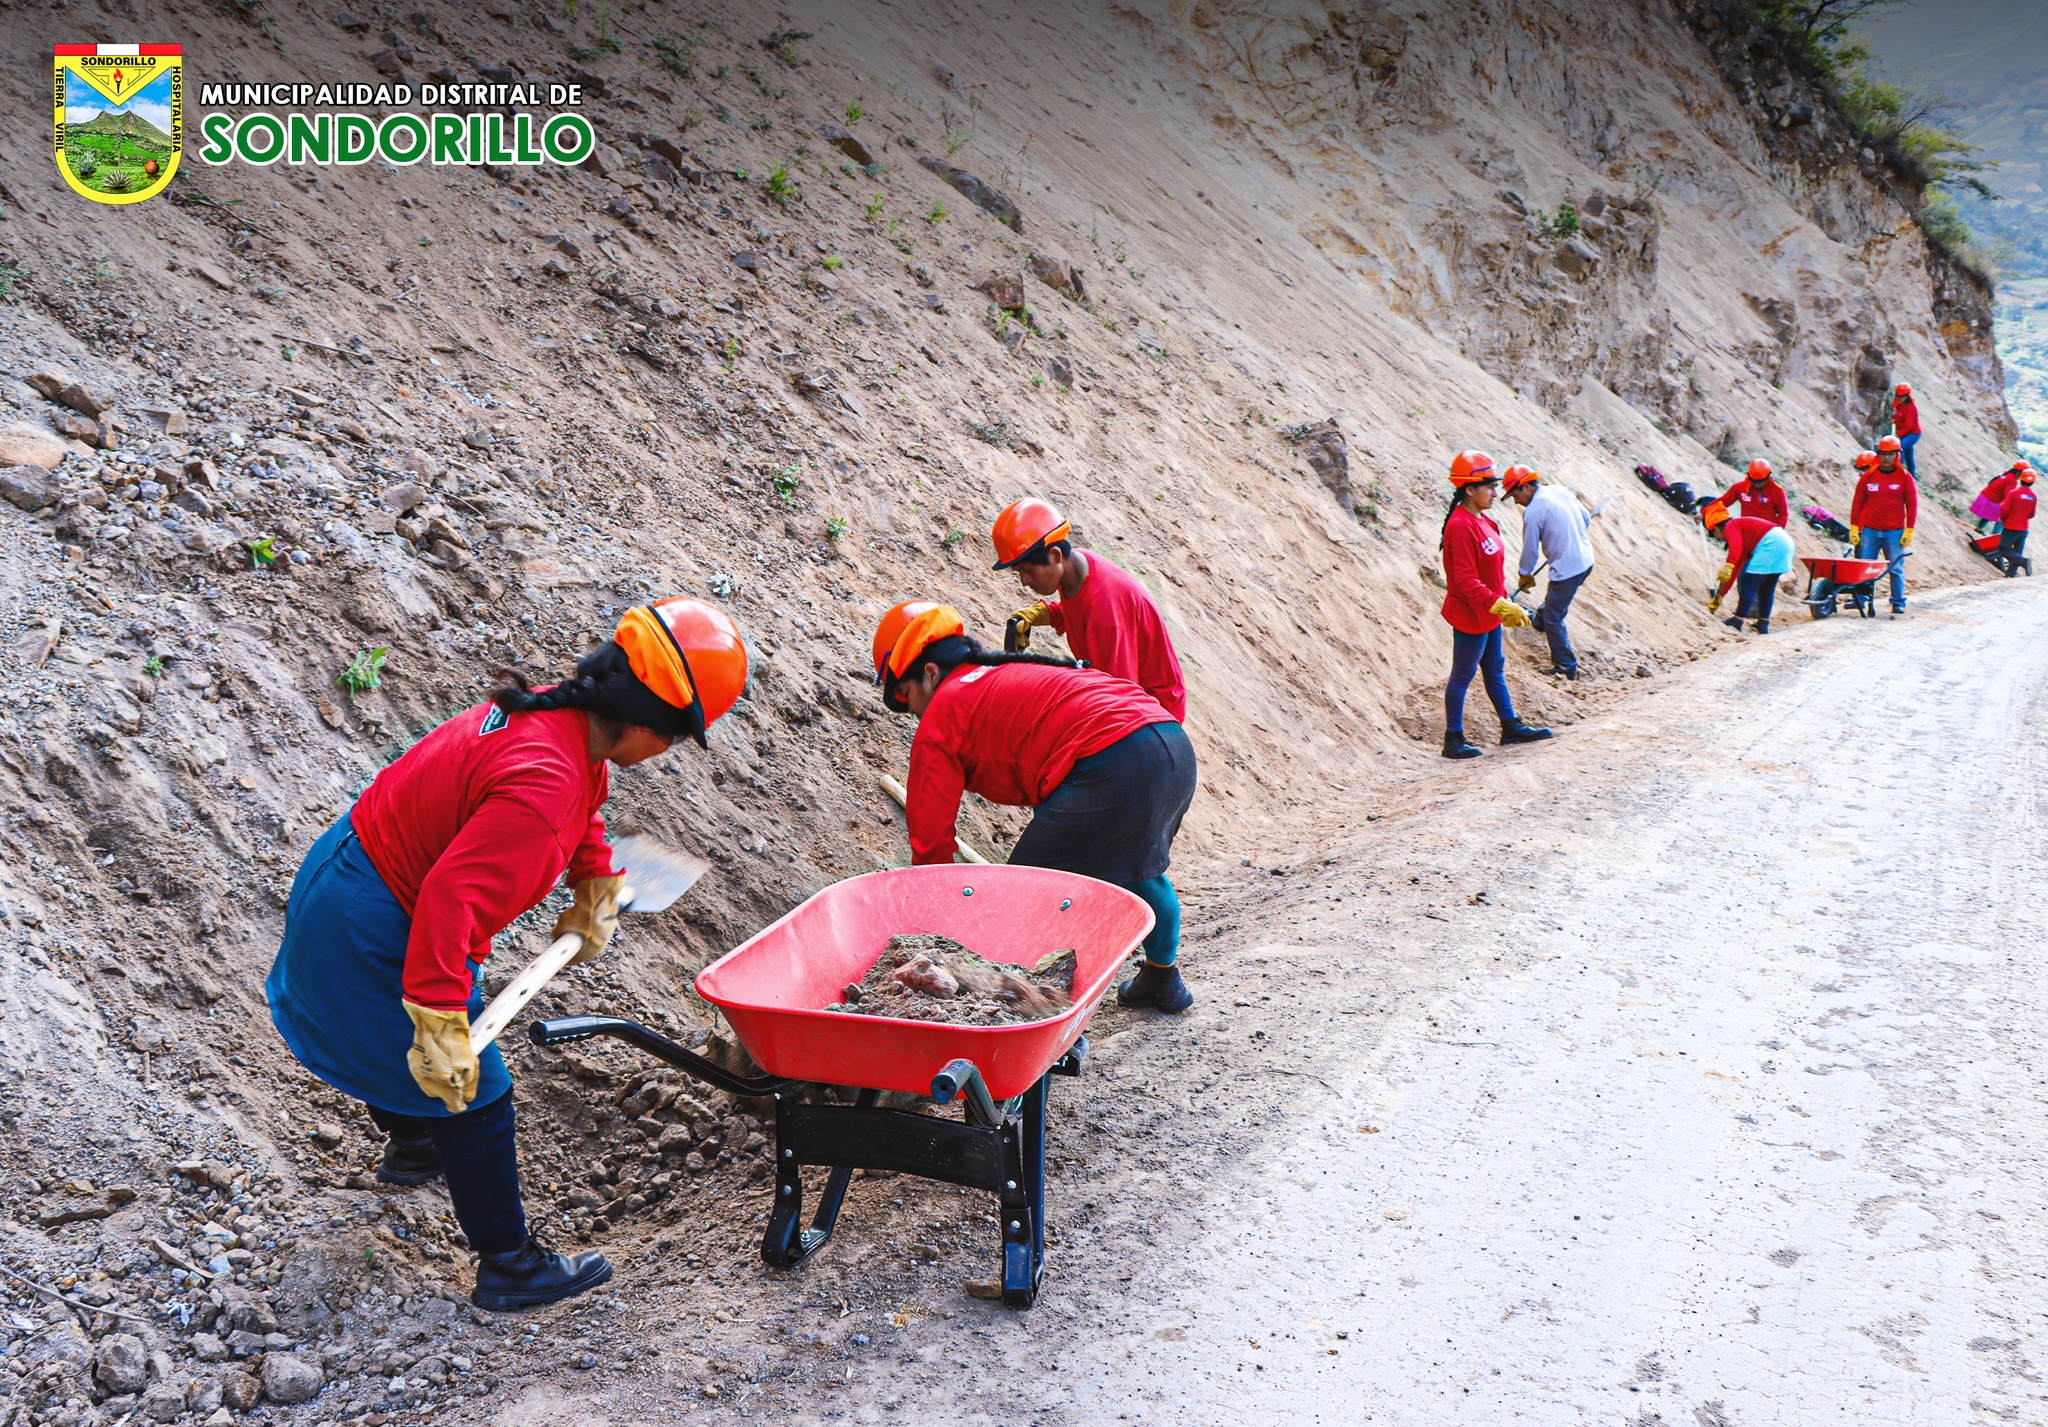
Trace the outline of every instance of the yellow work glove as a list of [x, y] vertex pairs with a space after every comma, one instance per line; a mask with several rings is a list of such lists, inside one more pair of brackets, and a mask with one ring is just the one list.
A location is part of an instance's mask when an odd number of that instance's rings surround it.
[[1015, 653], [1027, 650], [1030, 642], [1030, 632], [1033, 628], [1048, 625], [1051, 621], [1050, 609], [1046, 601], [1041, 600], [1014, 612], [1006, 623], [1004, 647], [1006, 652]]
[[1910, 550], [1913, 542], [1915, 531], [1914, 527], [1908, 527], [1903, 530], [1901, 538], [1901, 548], [1902, 552]]
[[1523, 574], [1518, 577], [1517, 588], [1517, 594], [1524, 593], [1533, 588], [1536, 582], [1536, 577], [1532, 574]]
[[572, 903], [556, 920], [551, 934], [555, 939], [573, 932], [584, 938], [582, 947], [568, 964], [577, 965], [598, 955], [609, 942], [616, 929], [625, 876], [592, 877], [574, 885]]
[[1710, 594], [1707, 600], [1707, 607], [1711, 613], [1718, 613], [1723, 597], [1722, 591], [1717, 590]]
[[1852, 547], [1856, 547], [1860, 545], [1860, 527], [1852, 525], [1848, 527], [1848, 539], [1849, 543]]
[[1724, 562], [1715, 575], [1713, 583], [1716, 589], [1723, 589], [1734, 576], [1734, 569], [1731, 562]]
[[1504, 626], [1514, 628], [1528, 628], [1531, 622], [1528, 612], [1507, 598], [1496, 599], [1491, 608], [1491, 612], [1498, 617]]
[[415, 1026], [415, 1038], [406, 1059], [413, 1078], [425, 1094], [441, 1101], [450, 1113], [461, 1113], [473, 1099], [478, 1088], [479, 1062], [470, 1045], [468, 1016], [466, 1009], [440, 1010], [405, 1001], [401, 1002]]

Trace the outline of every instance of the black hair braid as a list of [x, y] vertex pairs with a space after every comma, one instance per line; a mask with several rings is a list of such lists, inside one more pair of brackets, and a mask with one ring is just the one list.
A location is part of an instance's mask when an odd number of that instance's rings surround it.
[[579, 658], [574, 676], [546, 689], [535, 691], [517, 670], [501, 669], [498, 676], [506, 682], [492, 693], [491, 701], [508, 714], [566, 709], [579, 710], [620, 723], [648, 728], [669, 737], [696, 736], [697, 726], [689, 710], [677, 708], [658, 697], [633, 672], [627, 655], [615, 641], [609, 641]]
[[1454, 494], [1446, 513], [1440, 532], [1439, 548], [1441, 552], [1447, 542], [1448, 528], [1449, 521], [1463, 503], [1464, 499], [1464, 488], [1460, 488]]

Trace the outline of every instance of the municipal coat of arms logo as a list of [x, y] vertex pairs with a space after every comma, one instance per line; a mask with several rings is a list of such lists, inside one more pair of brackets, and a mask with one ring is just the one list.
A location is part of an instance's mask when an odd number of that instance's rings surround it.
[[153, 197], [168, 185], [177, 168], [183, 147], [181, 45], [80, 44], [54, 46], [54, 158], [60, 173], [74, 192], [100, 203], [127, 204]]

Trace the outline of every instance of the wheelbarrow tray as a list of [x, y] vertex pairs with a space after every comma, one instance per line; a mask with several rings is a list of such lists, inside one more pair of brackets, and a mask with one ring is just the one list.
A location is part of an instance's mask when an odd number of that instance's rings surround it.
[[1887, 569], [1889, 562], [1882, 560], [1841, 557], [1800, 557], [1812, 579], [1825, 579], [1844, 586], [1863, 584], [1873, 580]]
[[[928, 1096], [935, 1075], [957, 1059], [973, 1062], [997, 1102], [1023, 1095], [1078, 1041], [1127, 957], [1153, 928], [1154, 914], [1140, 898], [1108, 883], [1077, 874], [1032, 866], [917, 866], [865, 874], [828, 886], [703, 970], [696, 979], [697, 992], [723, 1012], [741, 1044], [770, 1077]], [[893, 935], [934, 934], [950, 937], [988, 960], [1030, 967], [1048, 953], [1072, 948], [1077, 955], [1072, 1007], [1051, 1019], [992, 1027], [964, 1026], [824, 1010], [873, 967]]]

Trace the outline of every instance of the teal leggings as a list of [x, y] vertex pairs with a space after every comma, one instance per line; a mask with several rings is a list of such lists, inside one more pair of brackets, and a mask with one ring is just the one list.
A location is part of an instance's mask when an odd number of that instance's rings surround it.
[[1137, 896], [1151, 908], [1155, 916], [1155, 927], [1143, 942], [1146, 960], [1155, 965], [1172, 965], [1177, 958], [1182, 916], [1181, 907], [1177, 894], [1169, 878], [1163, 874], [1143, 881], [1116, 883]]

